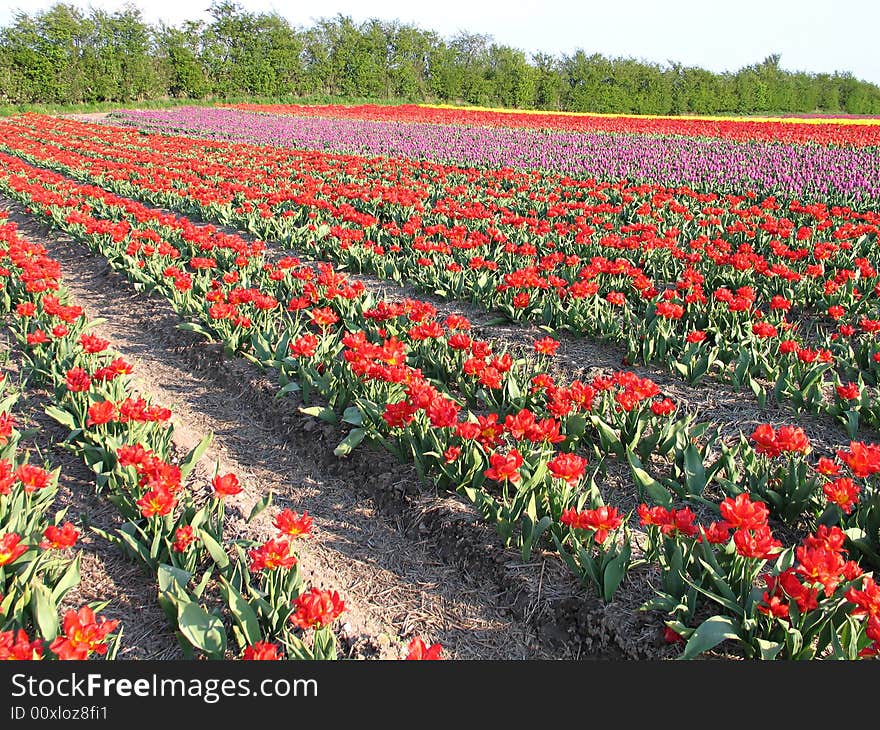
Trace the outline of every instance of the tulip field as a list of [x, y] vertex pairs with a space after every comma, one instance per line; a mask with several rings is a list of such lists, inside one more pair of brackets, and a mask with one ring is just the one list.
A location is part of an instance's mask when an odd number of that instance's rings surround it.
[[[880, 377], [880, 120], [869, 118], [686, 118], [544, 113], [446, 107], [237, 106], [118, 111], [98, 120], [28, 114], [0, 119], [0, 271], [5, 334], [0, 401], [0, 659], [108, 659], [146, 656], [132, 601], [154, 607], [164, 657], [219, 659], [575, 658], [870, 659], [880, 650]], [[140, 586], [102, 595], [82, 563], [97, 546], [138, 569]], [[65, 469], [110, 517], [100, 526], [70, 506]], [[182, 375], [157, 376], [163, 360], [181, 356]], [[273, 488], [252, 476], [277, 462]], [[204, 398], [187, 393], [189, 375], [203, 384]], [[155, 324], [155, 344], [135, 330]], [[303, 467], [282, 466], [290, 451]]]

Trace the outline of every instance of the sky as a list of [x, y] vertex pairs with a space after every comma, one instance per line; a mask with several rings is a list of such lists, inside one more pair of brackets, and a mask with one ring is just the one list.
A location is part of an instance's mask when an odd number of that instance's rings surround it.
[[[578, 49], [614, 57], [626, 57], [664, 64], [673, 61], [718, 72], [731, 71], [763, 61], [769, 54], [780, 54], [782, 68], [816, 73], [849, 72], [858, 78], [880, 84], [880, 53], [875, 52], [880, 26], [880, 3], [875, 0], [513, 0], [441, 0], [432, 3], [407, 0], [323, 0], [319, 2], [285, 2], [281, 0], [237, 0], [248, 11], [276, 11], [295, 26], [311, 26], [315, 19], [343, 14], [358, 22], [371, 18], [403, 21], [450, 37], [460, 31], [488, 34], [497, 42], [532, 53], [569, 54]], [[134, 0], [148, 22], [176, 25], [187, 19], [206, 19], [211, 0]], [[56, 0], [10, 0], [0, 11], [0, 25], [7, 25], [16, 9], [31, 13], [51, 7]], [[122, 0], [68, 0], [69, 4], [86, 9], [94, 7], [112, 11], [123, 7]]]

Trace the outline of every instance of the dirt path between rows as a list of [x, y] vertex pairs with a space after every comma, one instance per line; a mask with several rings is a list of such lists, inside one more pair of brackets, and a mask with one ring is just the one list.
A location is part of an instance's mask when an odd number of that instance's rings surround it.
[[[466, 503], [453, 496], [424, 492], [411, 467], [398, 464], [390, 455], [361, 448], [344, 461], [331, 455], [341, 433], [334, 427], [298, 414], [293, 399], [275, 400], [273, 384], [244, 361], [224, 359], [219, 348], [175, 327], [179, 319], [164, 300], [139, 294], [129, 282], [108, 268], [104, 260], [20, 212], [22, 207], [0, 198], [25, 237], [43, 244], [61, 264], [66, 286], [90, 318], [106, 318], [94, 329], [133, 364], [139, 390], [173, 410], [178, 448], [190, 449], [207, 431], [215, 434], [213, 444], [195, 471], [198, 478], [210, 480], [215, 459], [221, 472], [236, 471], [248, 488], [237, 504], [243, 515], [258, 497], [273, 489], [277, 503], [315, 516], [314, 537], [299, 547], [305, 581], [339, 590], [347, 605], [341, 636], [349, 657], [400, 657], [402, 643], [415, 633], [442, 642], [448, 657], [484, 659], [650, 657], [659, 655], [657, 624], [636, 611], [637, 602], [612, 609], [587, 596], [555, 556], [538, 555], [525, 565], [516, 551], [502, 550], [493, 532]], [[267, 535], [271, 530], [269, 515], [255, 522]]]
[[111, 112], [90, 112], [80, 113], [60, 114], [61, 117], [87, 123], [94, 123], [98, 124], [103, 123], [107, 123], [107, 120]]

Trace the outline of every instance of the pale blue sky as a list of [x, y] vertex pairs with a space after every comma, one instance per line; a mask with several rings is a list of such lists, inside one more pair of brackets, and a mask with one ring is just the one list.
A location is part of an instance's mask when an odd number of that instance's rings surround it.
[[[779, 53], [783, 68], [813, 72], [849, 71], [857, 77], [880, 84], [880, 2], [876, 0], [586, 0], [580, 2], [561, 0], [440, 0], [432, 3], [408, 0], [320, 0], [316, 2], [285, 2], [281, 0], [239, 0], [239, 4], [250, 10], [277, 11], [295, 25], [311, 25], [314, 19], [343, 13], [358, 21], [373, 17], [402, 20], [450, 36], [460, 30], [490, 34], [495, 41], [531, 52], [541, 50], [554, 54], [569, 53], [578, 48], [611, 56], [631, 57], [661, 63], [672, 60], [717, 71], [734, 70], [763, 60], [768, 54]], [[204, 18], [211, 0], [142, 0], [133, 4], [141, 8], [147, 21], [176, 24], [186, 19]], [[11, 0], [0, 12], [0, 24], [6, 25], [15, 9], [33, 11], [50, 7], [54, 0]], [[112, 10], [122, 7], [122, 0], [69, 0], [70, 4], [85, 8], [92, 6]]]

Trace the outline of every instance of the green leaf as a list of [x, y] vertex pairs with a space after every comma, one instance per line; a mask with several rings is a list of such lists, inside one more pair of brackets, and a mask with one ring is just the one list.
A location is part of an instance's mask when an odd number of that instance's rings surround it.
[[[155, 561], [159, 556], [162, 553], [163, 547], [167, 547], [167, 543], [164, 538], [163, 532], [160, 530], [155, 530], [150, 547], [150, 555]], [[166, 521], [170, 519], [170, 516], [166, 517]]]
[[756, 638], [755, 641], [758, 646], [762, 660], [774, 660], [785, 645], [780, 642], [774, 642], [759, 638]]
[[160, 564], [157, 569], [157, 580], [160, 592], [163, 593], [169, 591], [176, 594], [176, 588], [184, 592], [191, 578], [191, 573], [175, 566], [167, 564]]
[[344, 422], [358, 427], [363, 425], [363, 415], [357, 406], [350, 406], [343, 412], [341, 420]]
[[329, 423], [334, 424], [338, 424], [338, 418], [336, 414], [332, 409], [320, 406], [312, 406], [308, 407], [301, 407], [297, 410], [306, 415], [319, 418]]
[[642, 468], [641, 461], [629, 448], [626, 453], [627, 459], [637, 487], [641, 494], [647, 494], [654, 502], [667, 508], [672, 507], [673, 500], [670, 493], [656, 480]]
[[[788, 638], [791, 645], [791, 653], [793, 657], [798, 654], [803, 646], [803, 637], [800, 631], [794, 628], [790, 628], [788, 632]], [[835, 633], [835, 639], [836, 637], [836, 631]]]
[[688, 484], [688, 490], [690, 494], [701, 495], [705, 489], [706, 485], [706, 475], [705, 470], [699, 450], [691, 443], [684, 451], [684, 468]]
[[[140, 542], [133, 535], [120, 528], [117, 532], [119, 538], [112, 536], [110, 539], [127, 545], [137, 557], [140, 557], [143, 562], [152, 570], [156, 570], [156, 562], [145, 545]], [[100, 533], [94, 526], [92, 529], [102, 535], [106, 535], [106, 533]]]
[[846, 412], [846, 427], [847, 433], [850, 439], [856, 439], [858, 433], [858, 429], [860, 418], [859, 412], [850, 410]]
[[105, 473], [105, 464], [111, 464], [115, 463], [115, 456], [105, 449], [89, 445], [85, 445], [82, 450], [82, 457], [86, 464], [92, 468], [97, 473]]
[[599, 433], [600, 441], [603, 447], [608, 449], [615, 453], [618, 453], [618, 449], [621, 444], [619, 433], [603, 420], [597, 416], [591, 414], [590, 420]]
[[276, 398], [280, 398], [292, 392], [300, 392], [300, 387], [299, 383], [295, 381], [291, 381], [280, 388], [277, 392], [275, 396]]
[[216, 616], [209, 614], [194, 601], [178, 604], [178, 623], [181, 634], [195, 647], [203, 651], [212, 658], [221, 659], [225, 651], [227, 639], [222, 621]]
[[11, 411], [13, 407], [20, 397], [18, 393], [12, 393], [3, 399], [0, 403], [0, 412], [5, 413]]
[[191, 472], [195, 465], [208, 448], [213, 438], [213, 434], [209, 433], [199, 442], [179, 464], [181, 476], [181, 483], [185, 480]]
[[226, 580], [221, 578], [221, 583], [223, 595], [233, 617], [240, 628], [248, 646], [260, 641], [262, 637], [258, 617], [246, 599], [232, 586]]
[[354, 428], [334, 450], [334, 455], [341, 457], [347, 456], [353, 449], [363, 441], [366, 435], [366, 430], [363, 428]]
[[58, 609], [47, 586], [37, 580], [31, 583], [32, 595], [31, 602], [33, 615], [41, 636], [46, 640], [50, 642], [58, 636], [59, 628]]
[[116, 660], [119, 651], [121, 647], [121, 643], [124, 631], [124, 627], [120, 624], [114, 638], [110, 644], [107, 652], [104, 657], [104, 661], [112, 661]]
[[291, 337], [289, 332], [286, 330], [278, 342], [275, 349], [274, 358], [277, 361], [283, 361], [289, 353], [289, 345]]
[[254, 353], [259, 360], [264, 362], [272, 358], [273, 353], [269, 348], [268, 343], [265, 338], [260, 335], [255, 333], [251, 339], [254, 351]]
[[177, 329], [184, 331], [190, 331], [201, 335], [207, 339], [213, 339], [212, 335], [206, 328], [199, 324], [190, 322], [181, 322], [176, 325]]
[[236, 353], [226, 346], [225, 351], [230, 357], [239, 356], [252, 363], [262, 371], [264, 371], [265, 367], [263, 361], [248, 352], [242, 352]]
[[272, 503], [273, 497], [273, 493], [270, 489], [269, 493], [256, 502], [247, 519], [247, 523], [251, 522]]
[[[742, 614], [743, 608], [739, 605], [737, 597], [726, 579], [727, 575], [727, 571], [721, 569], [714, 552], [707, 542], [700, 543], [701, 552], [705, 559], [698, 558], [705, 571], [709, 576], [716, 587], [720, 592], [723, 599], [727, 601], [724, 605], [729, 608], [736, 614]], [[702, 590], [697, 584], [693, 584], [695, 588]], [[712, 594], [714, 600], [721, 600]]]
[[71, 413], [55, 406], [49, 406], [44, 409], [44, 413], [62, 425], [71, 430], [76, 430], [76, 425], [74, 417]]
[[[522, 519], [522, 548], [521, 553], [523, 561], [526, 562], [530, 559], [532, 549], [535, 543], [539, 540], [541, 535], [552, 525], [552, 517], [545, 515], [536, 524], [533, 520], [527, 513]], [[532, 505], [534, 508], [534, 501], [532, 498]]]
[[591, 553], [577, 542], [577, 554], [578, 562], [582, 570], [582, 581], [588, 578], [597, 588], [601, 588], [599, 573], [598, 575], [596, 562], [590, 554]]
[[750, 388], [756, 397], [756, 398], [760, 398], [765, 391], [761, 383], [749, 375], [748, 384]]
[[847, 538], [852, 541], [863, 540], [867, 537], [867, 533], [862, 529], [858, 527], [849, 528], [843, 531]]
[[199, 510], [195, 512], [189, 520], [189, 526], [193, 528], [194, 530], [200, 527], [208, 517], [209, 513], [209, 510], [212, 506], [210, 502], [206, 502]]
[[582, 581], [585, 579], [584, 573], [573, 556], [563, 545], [556, 535], [551, 533], [552, 538], [556, 547], [557, 551], [571, 571]]
[[611, 559], [605, 567], [603, 578], [603, 597], [606, 602], [611, 601], [625, 574], [628, 568], [631, 554], [631, 548], [629, 540], [625, 540], [621, 549], [615, 557]]
[[678, 659], [690, 659], [713, 648], [724, 641], [741, 639], [740, 629], [734, 621], [727, 617], [721, 616], [713, 616], [702, 623], [695, 629], [688, 641], [684, 651]]
[[221, 571], [230, 564], [229, 556], [220, 544], [204, 529], [199, 529], [200, 538], [211, 557]]
[[580, 436], [585, 433], [587, 420], [585, 415], [578, 413], [567, 416], [565, 424], [566, 424], [566, 433], [570, 436]]
[[846, 536], [853, 546], [880, 564], [880, 557], [867, 538], [867, 534], [862, 528], [854, 527], [843, 530]]
[[201, 579], [192, 592], [197, 599], [200, 599], [208, 585], [213, 575], [213, 569], [209, 567], [204, 573]]
[[666, 594], [662, 594], [654, 598], [648, 600], [640, 606], [639, 610], [644, 611], [649, 611], [653, 610], [662, 611], [666, 613], [672, 613], [678, 605], [678, 601]]
[[79, 583], [80, 579], [80, 568], [81, 552], [70, 564], [57, 582], [52, 590], [51, 596], [53, 603], [58, 604], [67, 592]]

